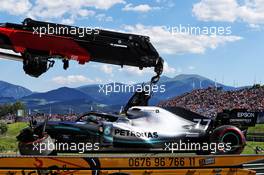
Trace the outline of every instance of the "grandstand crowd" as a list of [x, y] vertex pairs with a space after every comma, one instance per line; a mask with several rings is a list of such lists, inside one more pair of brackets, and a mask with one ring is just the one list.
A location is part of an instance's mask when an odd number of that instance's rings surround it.
[[76, 114], [70, 114], [65, 115], [59, 114], [50, 114], [52, 115], [46, 114], [38, 114], [36, 115], [26, 116], [22, 117], [17, 117], [14, 115], [9, 115], [2, 117], [0, 121], [2, 121], [6, 123], [13, 123], [18, 121], [23, 122], [27, 122], [31, 120], [32, 120], [32, 117], [30, 116], [34, 116], [33, 117], [34, 120], [40, 122], [44, 122], [48, 117], [49, 121], [75, 121], [79, 116]]
[[217, 113], [221, 112], [226, 109], [230, 110], [233, 109], [240, 109], [242, 108], [247, 109], [250, 111], [264, 111], [264, 87], [259, 85], [255, 85], [252, 87], [244, 88], [239, 90], [229, 91], [225, 91], [221, 88], [210, 87], [206, 89], [198, 89], [193, 91], [160, 103], [159, 106], [164, 107], [172, 107], [177, 106], [185, 108], [205, 116], [212, 117], [216, 116]]

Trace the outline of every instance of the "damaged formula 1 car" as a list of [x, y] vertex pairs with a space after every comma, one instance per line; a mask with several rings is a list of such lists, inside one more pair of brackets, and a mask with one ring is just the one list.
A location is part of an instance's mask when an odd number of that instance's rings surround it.
[[[240, 154], [243, 150], [246, 143], [245, 134], [248, 127], [253, 126], [257, 123], [263, 123], [263, 115], [253, 112], [248, 112], [245, 110], [232, 111], [231, 113], [221, 113], [214, 119], [208, 118], [179, 107], [164, 109], [159, 107], [149, 106], [132, 106], [125, 113], [120, 115], [96, 112], [89, 112], [80, 116], [75, 122], [63, 121], [48, 121], [37, 124], [33, 124], [29, 127], [21, 131], [20, 135], [18, 136], [20, 153], [24, 155], [53, 155], [59, 152], [66, 152], [68, 153], [81, 152], [70, 148], [73, 143], [89, 143], [89, 148], [86, 152], [92, 151], [99, 152], [179, 152], [193, 152], [199, 154]], [[37, 143], [41, 142], [44, 149], [42, 149], [40, 153], [39, 149], [33, 149], [33, 142]], [[56, 145], [63, 144], [64, 148], [53, 147], [53, 149], [47, 148], [51, 144]], [[138, 97], [143, 95], [138, 94], [133, 96], [130, 102], [138, 101]], [[223, 119], [218, 117], [222, 115], [226, 115]], [[185, 144], [184, 148], [178, 146]], [[128, 103], [128, 106], [133, 105]], [[206, 144], [208, 149], [205, 148]], [[85, 152], [84, 149], [81, 153]]]

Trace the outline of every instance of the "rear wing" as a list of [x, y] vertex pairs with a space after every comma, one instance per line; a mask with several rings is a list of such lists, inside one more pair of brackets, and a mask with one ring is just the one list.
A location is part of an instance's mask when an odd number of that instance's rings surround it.
[[249, 127], [253, 127], [257, 124], [264, 124], [264, 112], [252, 112], [246, 109], [234, 109], [232, 110], [225, 110], [222, 112], [217, 114], [216, 120], [216, 124], [219, 125], [233, 125], [243, 129], [247, 129]]
[[216, 128], [223, 125], [230, 125], [235, 126], [242, 130], [243, 131], [248, 129], [248, 127], [253, 127], [257, 124], [264, 124], [264, 112], [251, 112], [246, 109], [241, 109], [225, 110], [222, 112], [218, 113], [216, 117], [207, 117], [191, 111], [180, 107], [166, 107], [163, 109], [165, 109], [190, 121], [196, 122], [199, 121], [201, 125], [208, 125], [208, 121], [211, 121], [210, 126], [214, 128]]

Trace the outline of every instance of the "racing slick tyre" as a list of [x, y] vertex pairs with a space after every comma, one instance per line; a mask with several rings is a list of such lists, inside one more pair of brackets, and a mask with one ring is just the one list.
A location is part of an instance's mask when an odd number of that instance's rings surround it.
[[43, 137], [38, 139], [31, 142], [19, 142], [18, 144], [18, 148], [21, 155], [40, 155], [44, 156], [53, 155], [57, 155], [56, 151], [54, 149], [54, 143], [51, 137], [47, 134], [46, 133]]
[[[236, 127], [234, 126], [228, 125], [224, 125], [219, 127], [214, 130], [213, 131], [210, 136], [210, 145], [215, 144], [216, 149], [217, 148], [213, 154], [239, 154], [243, 151], [246, 144], [246, 139], [242, 131]], [[223, 146], [224, 144], [224, 148]]]

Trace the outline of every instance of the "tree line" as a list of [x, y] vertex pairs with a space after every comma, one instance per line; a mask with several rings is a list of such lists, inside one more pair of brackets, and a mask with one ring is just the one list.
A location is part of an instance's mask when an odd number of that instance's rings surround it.
[[0, 105], [0, 117], [2, 117], [10, 114], [11, 115], [16, 115], [18, 110], [25, 110], [26, 108], [25, 104], [19, 101], [16, 102], [11, 104], [6, 104]]

